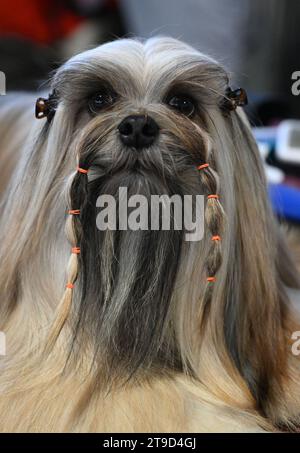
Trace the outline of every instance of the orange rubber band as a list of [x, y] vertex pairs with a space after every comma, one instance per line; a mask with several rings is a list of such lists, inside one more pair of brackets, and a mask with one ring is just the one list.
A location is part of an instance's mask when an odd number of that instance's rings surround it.
[[77, 171], [83, 174], [87, 174], [88, 172], [89, 171], [80, 167], [77, 167]]
[[67, 212], [71, 215], [79, 215], [80, 214], [80, 210], [78, 209], [74, 209], [76, 210], [70, 210]]
[[80, 254], [80, 248], [78, 247], [73, 247], [71, 250], [73, 254]]
[[214, 236], [212, 236], [212, 241], [220, 241], [221, 239], [222, 238], [218, 235]]
[[218, 195], [214, 194], [212, 195], [208, 195], [207, 198], [210, 199], [217, 199], [220, 197]]
[[207, 277], [207, 282], [215, 282], [216, 280], [216, 278], [214, 277]]
[[66, 288], [73, 289], [74, 288], [74, 284], [70, 283], [67, 283], [66, 286]]
[[210, 166], [208, 165], [210, 164], [206, 163], [204, 164], [203, 164], [197, 167], [198, 170], [201, 170]]

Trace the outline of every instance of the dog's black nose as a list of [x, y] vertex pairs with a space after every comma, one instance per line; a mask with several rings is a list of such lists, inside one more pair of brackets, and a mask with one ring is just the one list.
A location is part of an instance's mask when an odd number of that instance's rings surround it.
[[132, 115], [125, 118], [120, 124], [118, 128], [122, 142], [126, 145], [138, 149], [149, 147], [153, 143], [159, 132], [159, 128], [155, 121], [151, 117], [143, 115]]

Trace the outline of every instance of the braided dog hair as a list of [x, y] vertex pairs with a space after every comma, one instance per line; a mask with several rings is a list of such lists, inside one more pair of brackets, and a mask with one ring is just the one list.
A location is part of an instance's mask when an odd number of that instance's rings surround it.
[[[44, 382], [48, 389], [64, 376], [65, 384], [59, 384], [62, 406], [71, 376], [86, 383], [86, 389], [75, 402], [67, 423], [80, 415], [96, 392], [149, 381], [153, 378], [187, 378], [184, 384], [195, 397], [216, 403], [261, 426], [295, 428], [299, 422], [300, 395], [295, 386], [300, 367], [288, 348], [288, 340], [299, 324], [292, 312], [288, 288], [300, 288], [298, 276], [278, 226], [269, 208], [264, 174], [257, 148], [241, 106], [246, 102], [244, 90], [230, 90], [228, 73], [219, 63], [180, 41], [169, 38], [152, 38], [144, 42], [128, 39], [112, 42], [75, 56], [59, 68], [52, 78], [50, 100], [39, 98], [37, 105], [37, 120], [5, 195], [1, 228], [0, 273], [2, 330], [11, 332], [13, 357], [7, 357], [1, 384], [3, 394], [18, 396], [18, 391], [27, 391], [19, 414], [41, 395]], [[102, 194], [114, 195], [119, 207], [118, 188], [125, 186], [129, 195], [142, 194], [148, 199], [153, 195], [205, 195], [205, 231], [202, 241], [186, 242], [182, 230], [99, 230], [96, 226], [98, 196]], [[157, 142], [140, 152], [125, 147], [119, 139], [118, 126], [125, 117], [139, 114], [152, 117], [160, 129]], [[183, 94], [193, 101], [194, 109], [190, 115], [176, 109], [168, 101]], [[97, 110], [94, 100], [98, 93], [107, 100], [105, 108]], [[35, 420], [39, 427], [45, 416], [38, 411]], [[17, 426], [26, 426], [20, 417]], [[42, 370], [36, 371], [37, 359]], [[3, 396], [6, 406], [10, 397]]]

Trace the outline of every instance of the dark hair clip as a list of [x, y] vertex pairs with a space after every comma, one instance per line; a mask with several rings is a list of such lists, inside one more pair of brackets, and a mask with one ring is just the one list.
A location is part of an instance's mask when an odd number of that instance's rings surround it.
[[235, 90], [232, 90], [229, 86], [226, 90], [221, 106], [222, 109], [229, 111], [235, 110], [238, 106], [244, 106], [248, 104], [248, 100], [246, 92], [243, 88], [239, 88]]
[[37, 99], [35, 109], [35, 115], [37, 119], [41, 119], [47, 117], [49, 123], [52, 119], [55, 113], [57, 106], [57, 94], [55, 90], [53, 90], [53, 92], [49, 95], [48, 99], [42, 98], [41, 97]]

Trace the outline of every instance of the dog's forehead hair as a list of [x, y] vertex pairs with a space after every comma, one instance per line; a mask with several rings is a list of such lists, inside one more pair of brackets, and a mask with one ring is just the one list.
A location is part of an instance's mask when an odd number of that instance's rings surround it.
[[151, 38], [143, 43], [137, 40], [129, 39], [124, 39], [105, 44], [77, 55], [68, 61], [56, 74], [56, 79], [64, 86], [71, 83], [74, 87], [74, 91], [80, 92], [80, 85], [86, 87], [103, 83], [108, 83], [119, 93], [127, 97], [146, 97], [152, 100], [160, 99], [172, 84], [191, 81], [195, 82], [196, 78], [201, 79], [201, 72], [205, 79], [209, 70], [216, 73], [220, 68], [214, 60], [203, 55], [188, 45], [172, 38]]

